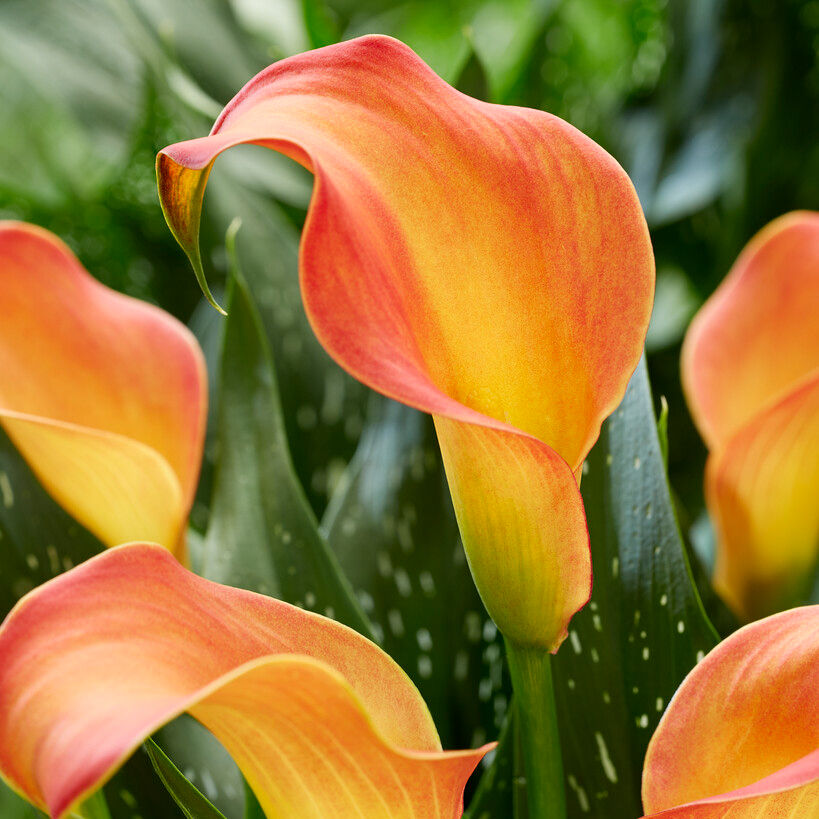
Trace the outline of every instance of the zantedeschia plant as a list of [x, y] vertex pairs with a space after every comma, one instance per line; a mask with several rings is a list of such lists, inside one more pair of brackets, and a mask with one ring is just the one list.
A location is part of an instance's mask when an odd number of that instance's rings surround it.
[[616, 407], [640, 358], [651, 308], [654, 276], [653, 257], [644, 218], [629, 178], [607, 153], [569, 125], [543, 112], [488, 104], [466, 97], [443, 82], [406, 46], [390, 38], [372, 35], [280, 61], [250, 81], [224, 110], [209, 136], [165, 148], [157, 159], [160, 195], [170, 226], [191, 259], [207, 293], [198, 248], [200, 210], [208, 176], [218, 153], [240, 143], [263, 144], [297, 160], [316, 175], [315, 187], [301, 246], [300, 275], [305, 307], [318, 338], [331, 355], [353, 375], [384, 394], [434, 415], [465, 548], [481, 596], [500, 630], [513, 643], [556, 650], [566, 636], [569, 619], [589, 598], [591, 579], [588, 540], [577, 478], [605, 417]]
[[[161, 206], [212, 304], [199, 249], [200, 218], [208, 176], [222, 151], [244, 142], [269, 147], [300, 163], [316, 177], [299, 253], [301, 292], [312, 327], [330, 357], [367, 386], [433, 417], [465, 552], [481, 598], [507, 642], [507, 661], [473, 589], [464, 625], [473, 655], [448, 638], [433, 672], [431, 631], [411, 626], [420, 649], [417, 681], [444, 673], [433, 696], [453, 700], [451, 682], [476, 679], [475, 698], [507, 718], [503, 739], [470, 809], [471, 819], [633, 819], [639, 812], [639, 769], [645, 819], [799, 819], [819, 812], [819, 606], [792, 609], [744, 627], [705, 656], [718, 637], [705, 614], [679, 534], [644, 367], [612, 420], [643, 350], [654, 290], [654, 262], [646, 223], [630, 180], [611, 156], [573, 127], [542, 111], [483, 103], [448, 86], [408, 47], [386, 36], [367, 36], [282, 60], [253, 78], [226, 107], [208, 136], [166, 147], [156, 159]], [[464, 813], [464, 785], [493, 745], [475, 731], [470, 750], [444, 752], [431, 713], [409, 676], [381, 648], [331, 617], [378, 635], [377, 604], [364, 587], [356, 600], [293, 475], [263, 327], [239, 272], [223, 350], [217, 488], [206, 540], [210, 562], [250, 565], [241, 543], [249, 533], [254, 558], [273, 556], [262, 584], [290, 602], [211, 582], [185, 568], [187, 521], [200, 472], [206, 412], [206, 377], [202, 353], [187, 328], [161, 310], [113, 292], [94, 280], [56, 237], [30, 225], [0, 222], [0, 422], [14, 445], [0, 441], [0, 557], [14, 499], [6, 464], [41, 494], [15, 517], [46, 508], [63, 523], [65, 511], [111, 548], [23, 596], [0, 627], [0, 776], [20, 796], [55, 819], [109, 819], [105, 787], [150, 736], [186, 712], [218, 738], [249, 785], [245, 819], [458, 819]], [[750, 619], [788, 604], [807, 584], [819, 543], [819, 214], [785, 216], [757, 236], [691, 327], [682, 359], [686, 392], [711, 452], [705, 490], [720, 541], [715, 584], [738, 613]], [[367, 513], [384, 529], [423, 565], [423, 548], [401, 527], [426, 509], [407, 493], [397, 459], [378, 472], [390, 486]], [[361, 561], [374, 561], [405, 601], [416, 581], [430, 606], [454, 607], [459, 590], [427, 571], [399, 574], [386, 551], [362, 538]], [[225, 819], [198, 789], [193, 766], [164, 764], [152, 750], [162, 782], [189, 819]], [[446, 498], [437, 452], [418, 446], [417, 483], [434, 473], [436, 498]], [[597, 574], [595, 596], [585, 612], [592, 581], [591, 551], [580, 484], [584, 468]], [[11, 525], [21, 565], [39, 561]], [[398, 605], [385, 613], [394, 637], [405, 633]], [[469, 677], [478, 651], [490, 666], [489, 679]], [[297, 539], [281, 525], [290, 509], [302, 535]], [[270, 506], [264, 498], [286, 478], [286, 491]], [[367, 501], [364, 480], [350, 506]], [[586, 461], [605, 421], [602, 446]], [[139, 795], [125, 792], [147, 819]], [[224, 780], [242, 785], [233, 766]], [[588, 714], [573, 707], [588, 695]]]
[[107, 546], [138, 539], [158, 542], [181, 557], [185, 555], [185, 529], [200, 470], [207, 406], [206, 373], [201, 349], [188, 329], [165, 311], [113, 291], [93, 279], [59, 238], [29, 224], [0, 222], [0, 373], [0, 422], [52, 497]]
[[649, 745], [643, 776], [643, 803], [648, 815], [673, 819], [805, 819], [815, 815], [819, 802], [819, 605], [783, 612], [742, 628], [714, 649], [687, 677], [667, 709]]
[[110, 550], [31, 592], [10, 614], [0, 630], [0, 773], [22, 795], [57, 819], [61, 819], [87, 795], [98, 789], [152, 732], [186, 710], [219, 737], [244, 774], [268, 817], [392, 819], [418, 817], [455, 819], [461, 815], [464, 783], [490, 746], [473, 751], [444, 753], [424, 701], [402, 670], [374, 644], [341, 624], [273, 599], [205, 581], [184, 569], [163, 548], [133, 543]]
[[682, 359], [683, 382], [692, 412], [710, 451], [705, 478], [707, 502], [713, 516], [718, 542], [714, 584], [734, 610], [748, 621], [801, 601], [809, 589], [819, 554], [819, 242], [819, 213], [798, 212], [781, 217], [761, 231], [748, 245], [721, 286], [694, 319], [685, 341]]
[[[524, 747], [531, 761], [555, 756], [554, 709], [535, 688], [549, 676], [544, 651], [556, 651], [567, 635], [570, 617], [589, 600], [591, 584], [590, 550], [578, 482], [584, 461], [606, 417], [620, 401], [641, 354], [652, 304], [655, 266], [646, 224], [632, 183], [610, 155], [571, 126], [541, 111], [489, 105], [461, 94], [442, 81], [407, 46], [386, 36], [369, 36], [283, 60], [252, 79], [225, 108], [209, 136], [165, 148], [156, 159], [160, 196], [170, 227], [190, 257], [202, 287], [208, 293], [198, 249], [200, 214], [207, 179], [218, 154], [237, 144], [254, 143], [276, 149], [315, 173], [315, 186], [300, 249], [300, 279], [306, 311], [322, 345], [349, 373], [388, 396], [433, 414], [464, 547], [481, 599], [511, 647], [514, 685], [532, 717]], [[550, 790], [531, 796], [539, 811], [559, 796], [560, 766], [555, 762]]]

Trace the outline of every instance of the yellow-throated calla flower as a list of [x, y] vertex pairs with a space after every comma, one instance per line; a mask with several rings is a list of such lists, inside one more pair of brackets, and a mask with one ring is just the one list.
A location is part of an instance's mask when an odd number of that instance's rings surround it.
[[435, 75], [408, 47], [386, 36], [368, 36], [282, 60], [252, 79], [226, 107], [209, 136], [164, 148], [157, 161], [160, 196], [170, 226], [205, 285], [197, 244], [201, 205], [208, 175], [219, 152], [242, 142], [263, 145], [289, 156], [313, 172], [315, 186], [301, 244], [300, 277], [305, 308], [319, 340], [335, 360], [357, 378], [386, 395], [433, 414], [466, 551], [480, 594], [502, 632], [514, 642], [556, 649], [566, 635], [568, 620], [590, 597], [591, 573], [587, 531], [577, 478], [604, 418], [617, 406], [641, 353], [653, 297], [653, 258], [647, 230], [635, 192], [625, 173], [605, 151], [570, 125], [544, 112], [484, 103], [461, 94]]
[[669, 705], [648, 747], [643, 774], [643, 804], [647, 815], [665, 819], [805, 819], [819, 815], [819, 605], [794, 609], [745, 626], [718, 646], [688, 675]]
[[199, 474], [206, 417], [206, 375], [203, 356], [193, 336], [180, 322], [158, 308], [114, 292], [91, 277], [64, 244], [45, 230], [24, 223], [0, 222], [0, 423], [50, 494], [78, 521], [108, 546], [136, 539], [150, 539], [183, 556], [185, 529]]
[[748, 621], [792, 604], [807, 591], [819, 552], [819, 213], [796, 212], [772, 222], [749, 243], [727, 277], [692, 322], [683, 347], [681, 375], [692, 414], [710, 450], [705, 477], [706, 500], [714, 521], [718, 543], [714, 582], [718, 590], [737, 613]]
[[424, 700], [401, 669], [377, 646], [345, 626], [274, 599], [206, 581], [183, 568], [166, 550], [154, 545], [132, 544], [111, 549], [29, 593], [11, 612], [0, 630], [0, 774], [17, 792], [58, 819], [106, 782], [147, 736], [184, 711], [210, 729], [236, 761], [269, 819], [414, 819], [455, 819], [461, 816], [464, 784], [490, 746], [470, 751], [444, 753]]

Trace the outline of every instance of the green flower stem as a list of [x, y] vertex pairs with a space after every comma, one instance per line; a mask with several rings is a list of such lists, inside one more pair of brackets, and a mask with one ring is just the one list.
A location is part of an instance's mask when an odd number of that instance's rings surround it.
[[567, 819], [563, 769], [549, 653], [541, 648], [520, 646], [506, 641], [507, 655], [518, 715], [518, 722], [523, 751], [523, 758], [527, 787], [527, 800], [529, 819]]

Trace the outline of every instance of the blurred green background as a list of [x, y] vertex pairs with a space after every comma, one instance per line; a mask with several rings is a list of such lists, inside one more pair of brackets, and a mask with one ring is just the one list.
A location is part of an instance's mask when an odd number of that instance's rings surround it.
[[[694, 310], [711, 293], [749, 237], [767, 221], [792, 208], [819, 208], [819, 0], [530, 0], [417, 0], [401, 3], [372, 0], [2, 0], [0, 18], [0, 218], [26, 219], [51, 229], [66, 240], [93, 274], [115, 288], [158, 303], [207, 335], [218, 333], [216, 317], [201, 308], [195, 282], [164, 224], [156, 199], [153, 155], [166, 144], [206, 133], [222, 105], [258, 70], [283, 56], [367, 32], [387, 32], [407, 42], [449, 81], [470, 94], [494, 101], [542, 108], [568, 120], [609, 149], [632, 175], [652, 229], [658, 269], [657, 301], [647, 346], [654, 389], [670, 403], [670, 473], [687, 523], [695, 521], [702, 511], [701, 475], [705, 452], [690, 422], [678, 383], [679, 341]], [[292, 164], [259, 149], [240, 149], [220, 161], [206, 206], [205, 244], [212, 272], [224, 274], [223, 232], [233, 214], [243, 217], [240, 247], [246, 272], [264, 313], [279, 366], [285, 414], [298, 471], [318, 515], [322, 513], [362, 431], [366, 397], [317, 350], [306, 330], [296, 287], [297, 241], [310, 193], [310, 179]], [[193, 524], [203, 527], [207, 511], [200, 505]]]
[[[390, 33], [412, 46], [444, 78], [469, 94], [492, 101], [541, 108], [567, 119], [613, 153], [634, 180], [652, 232], [658, 271], [656, 304], [646, 347], [654, 395], [668, 400], [669, 469], [683, 529], [708, 564], [710, 531], [703, 513], [702, 480], [705, 452], [682, 397], [679, 381], [679, 345], [690, 317], [721, 281], [744, 244], [766, 222], [796, 207], [819, 210], [819, 0], [416, 0], [400, 3], [377, 0], [0, 0], [0, 218], [23, 219], [49, 228], [66, 241], [93, 275], [119, 290], [156, 303], [188, 322], [204, 346], [211, 374], [217, 372], [223, 321], [202, 299], [192, 273], [164, 222], [156, 196], [154, 157], [168, 143], [206, 134], [224, 104], [256, 71], [290, 54], [369, 32]], [[224, 230], [239, 215], [238, 254], [274, 354], [287, 436], [298, 477], [379, 638], [419, 685], [434, 714], [446, 746], [477, 744], [497, 735], [508, 701], [499, 641], [469, 582], [430, 424], [421, 416], [370, 394], [332, 363], [312, 336], [301, 305], [297, 279], [298, 242], [311, 191], [311, 177], [292, 163], [262, 148], [241, 147], [219, 159], [206, 195], [202, 253], [216, 293], [228, 270]], [[195, 530], [206, 531], [218, 442], [210, 423], [203, 478], [191, 522]], [[466, 612], [455, 630], [448, 621], [452, 613], [429, 604], [437, 586], [445, 588], [453, 611]], [[452, 666], [455, 686], [440, 679], [440, 656]]]

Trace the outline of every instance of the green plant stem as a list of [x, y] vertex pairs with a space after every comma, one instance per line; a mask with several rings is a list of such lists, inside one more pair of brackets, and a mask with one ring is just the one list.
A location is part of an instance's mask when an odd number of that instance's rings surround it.
[[517, 710], [527, 788], [527, 805], [530, 819], [567, 819], [563, 769], [549, 653], [541, 648], [520, 646], [506, 641], [507, 655]]

